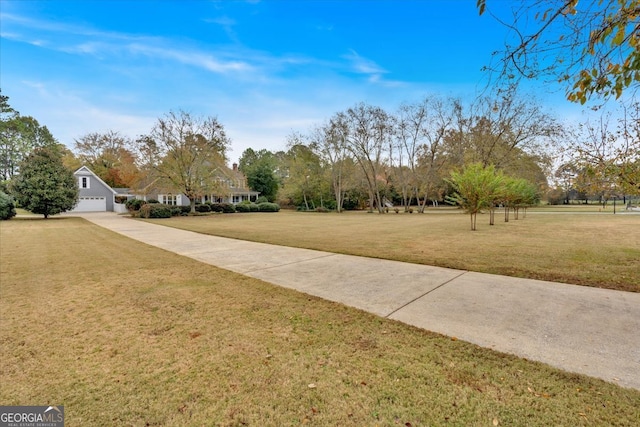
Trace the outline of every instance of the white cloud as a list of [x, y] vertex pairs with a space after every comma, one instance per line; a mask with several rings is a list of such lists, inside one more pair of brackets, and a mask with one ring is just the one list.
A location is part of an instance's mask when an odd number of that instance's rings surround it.
[[349, 54], [342, 56], [346, 59], [349, 60], [351, 69], [356, 73], [378, 75], [387, 73], [388, 72], [373, 61], [363, 57], [358, 54], [355, 50], [351, 49]]
[[128, 46], [128, 50], [134, 53], [137, 53], [152, 57], [170, 59], [184, 64], [196, 66], [217, 73], [242, 72], [250, 71], [254, 68], [249, 63], [238, 60], [221, 60], [212, 55], [197, 51], [192, 51], [180, 50], [169, 48], [160, 48], [152, 46], [140, 44], [132, 44]]

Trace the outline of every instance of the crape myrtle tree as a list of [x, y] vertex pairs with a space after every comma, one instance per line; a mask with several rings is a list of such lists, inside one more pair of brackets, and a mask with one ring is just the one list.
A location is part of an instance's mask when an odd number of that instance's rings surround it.
[[512, 82], [521, 78], [534, 79], [546, 78], [565, 84], [567, 97], [570, 101], [584, 103], [592, 97], [606, 99], [612, 96], [619, 98], [626, 89], [636, 90], [640, 84], [640, 0], [523, 0], [511, 3], [510, 15], [497, 15], [497, 9], [492, 8], [497, 0], [476, 0], [480, 15], [487, 13], [505, 25], [509, 32], [503, 49], [495, 52], [493, 63], [486, 68], [503, 79]]
[[195, 213], [195, 203], [198, 198], [219, 190], [221, 185], [219, 181], [220, 170], [226, 163], [226, 153], [230, 143], [222, 124], [214, 117], [195, 116], [185, 111], [172, 111], [159, 119], [149, 135], [141, 137], [136, 141], [139, 158], [160, 187], [168, 191], [179, 191], [189, 198], [191, 206], [191, 213]]
[[19, 206], [35, 214], [42, 214], [46, 220], [49, 216], [72, 210], [77, 203], [79, 191], [77, 182], [72, 171], [64, 166], [60, 150], [54, 147], [35, 148], [20, 164], [20, 174], [11, 181], [10, 188], [11, 192]]
[[[502, 174], [498, 173], [493, 165], [485, 166], [482, 163], [478, 162], [469, 165], [460, 171], [453, 171], [447, 180], [453, 188], [454, 192], [446, 198], [448, 203], [455, 204], [459, 206], [470, 214], [471, 231], [476, 231], [477, 214], [484, 209], [491, 208], [494, 202], [499, 199], [502, 191], [502, 186], [504, 179]], [[491, 223], [494, 216], [490, 216]]]
[[514, 210], [518, 220], [518, 210], [539, 203], [539, 190], [537, 185], [521, 178], [509, 177], [492, 165], [484, 166], [480, 163], [475, 163], [467, 166], [461, 171], [453, 171], [447, 180], [454, 189], [454, 193], [446, 198], [447, 202], [458, 205], [471, 215], [471, 230], [476, 230], [476, 214], [487, 208], [490, 213], [490, 225], [494, 225], [494, 214], [498, 204], [503, 204], [505, 208], [505, 222], [508, 222], [508, 214], [510, 209]]
[[539, 202], [539, 191], [535, 184], [523, 178], [506, 177], [503, 181], [499, 201], [504, 205], [505, 222], [509, 222], [509, 216], [510, 210], [513, 210], [515, 219], [519, 220], [519, 210], [524, 207], [526, 215], [526, 208], [534, 205]]

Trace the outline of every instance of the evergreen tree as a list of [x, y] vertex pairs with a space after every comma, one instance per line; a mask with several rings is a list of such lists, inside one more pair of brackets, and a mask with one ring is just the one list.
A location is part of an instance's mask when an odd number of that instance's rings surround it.
[[0, 191], [0, 220], [8, 220], [15, 216], [16, 214], [14, 203], [12, 197], [8, 195], [2, 191]]
[[19, 206], [33, 213], [44, 215], [45, 219], [53, 215], [73, 209], [77, 203], [79, 190], [74, 174], [64, 166], [61, 154], [55, 148], [37, 148], [20, 164], [20, 174], [11, 182], [11, 191]]

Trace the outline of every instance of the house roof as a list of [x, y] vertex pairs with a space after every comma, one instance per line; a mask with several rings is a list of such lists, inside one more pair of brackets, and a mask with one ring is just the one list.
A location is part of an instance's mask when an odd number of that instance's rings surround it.
[[111, 187], [92, 171], [86, 166], [83, 166], [74, 172], [74, 175], [78, 176], [79, 172], [83, 171], [88, 173], [94, 177], [107, 188], [115, 195], [119, 194]]
[[128, 188], [113, 188], [114, 191], [119, 195], [130, 195], [130, 189]]

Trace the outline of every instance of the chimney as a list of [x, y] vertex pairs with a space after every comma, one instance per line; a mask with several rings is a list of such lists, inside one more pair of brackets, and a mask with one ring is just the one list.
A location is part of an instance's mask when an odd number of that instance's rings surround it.
[[238, 165], [237, 163], [233, 163], [232, 165], [233, 171], [238, 171]]

